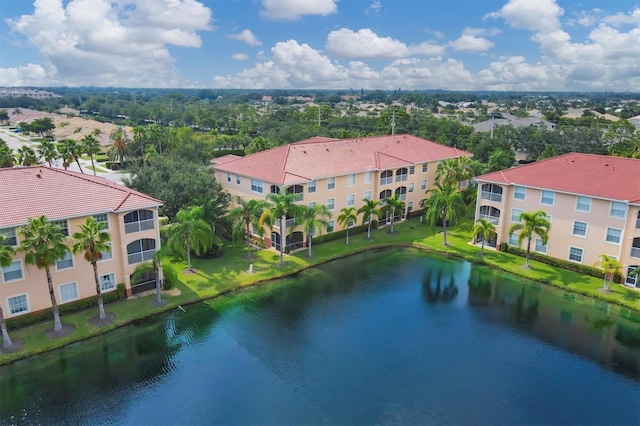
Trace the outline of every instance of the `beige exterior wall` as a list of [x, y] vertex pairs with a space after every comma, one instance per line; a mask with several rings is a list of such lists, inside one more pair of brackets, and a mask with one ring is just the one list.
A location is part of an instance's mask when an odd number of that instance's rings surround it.
[[[493, 184], [495, 188], [502, 188], [502, 195], [498, 195], [499, 189], [489, 193], [488, 182], [479, 182], [476, 210], [476, 218], [485, 217], [495, 224], [497, 234], [497, 244], [509, 242], [508, 230], [516, 221], [517, 215], [521, 212], [532, 212], [543, 209], [550, 218], [551, 227], [545, 255], [564, 260], [572, 260], [585, 265], [594, 266], [602, 253], [615, 257], [623, 266], [623, 275], [626, 275], [627, 266], [640, 264], [640, 223], [637, 222], [639, 207], [609, 200], [585, 197], [581, 201], [591, 200], [589, 211], [578, 208], [578, 195], [549, 191], [544, 195], [554, 194], [552, 204], [543, 201], [543, 189], [503, 184]], [[582, 250], [581, 260], [570, 259], [572, 248]], [[612, 213], [612, 206], [624, 210], [624, 218]], [[531, 251], [545, 252], [536, 248], [536, 240], [532, 239]], [[639, 250], [632, 250], [637, 257], [631, 256], [634, 237]], [[526, 240], [521, 247], [526, 250]], [[578, 253], [574, 249], [574, 257]]]
[[[15, 280], [5, 281], [5, 271], [0, 267], [0, 302], [4, 312], [5, 318], [9, 318], [50, 308], [51, 304], [47, 285], [46, 272], [32, 265], [25, 265], [24, 260], [24, 253], [18, 252], [13, 260], [21, 260], [21, 278]], [[112, 213], [105, 213], [108, 218], [108, 230], [111, 236], [111, 258], [97, 262], [99, 276], [113, 274], [113, 288], [104, 292], [115, 291], [117, 283], [124, 283], [129, 294], [131, 289], [130, 276], [140, 262], [129, 264], [127, 253], [127, 245], [138, 240], [147, 238], [155, 241], [156, 249], [160, 247], [157, 206], [146, 210], [153, 211], [153, 228], [127, 233], [125, 231], [124, 216], [130, 212]], [[92, 265], [84, 259], [82, 252], [72, 256], [72, 267], [60, 269], [55, 265], [50, 268], [57, 301], [60, 305], [96, 295], [95, 282]], [[23, 294], [27, 295], [28, 311], [12, 314], [8, 299]], [[67, 219], [69, 237], [67, 241], [69, 248], [73, 245], [72, 234], [79, 231], [79, 225], [83, 224], [88, 216]], [[64, 301], [62, 292], [66, 287], [60, 287], [75, 282], [77, 297]], [[20, 239], [19, 234], [15, 228], [19, 245]]]

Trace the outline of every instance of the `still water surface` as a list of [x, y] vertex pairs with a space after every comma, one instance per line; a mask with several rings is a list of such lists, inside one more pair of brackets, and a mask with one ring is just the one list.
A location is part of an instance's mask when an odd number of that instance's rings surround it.
[[420, 252], [395, 250], [370, 253], [328, 264], [289, 279], [209, 302], [187, 306], [187, 312], [175, 311], [60, 350], [0, 368], [0, 423], [14, 424], [292, 424], [640, 424], [640, 317], [635, 313], [590, 300], [577, 300], [573, 296], [462, 261], [424, 255]]

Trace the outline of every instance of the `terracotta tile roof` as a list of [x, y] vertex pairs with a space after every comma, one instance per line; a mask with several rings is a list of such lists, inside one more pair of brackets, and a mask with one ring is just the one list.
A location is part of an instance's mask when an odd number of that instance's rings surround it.
[[290, 184], [334, 176], [341, 176], [353, 173], [394, 168], [455, 157], [472, 155], [473, 154], [410, 135], [398, 135], [348, 139], [337, 139], [316, 137], [253, 154], [248, 156], [214, 165], [214, 169], [257, 179], [276, 184]]
[[158, 200], [103, 178], [42, 166], [32, 167], [0, 168], [0, 227], [14, 226], [26, 223], [27, 219], [44, 215], [53, 220], [100, 213], [125, 211], [158, 206], [163, 204]]
[[215, 158], [210, 162], [213, 164], [221, 164], [230, 161], [238, 159], [243, 157], [236, 155], [232, 154], [228, 154], [223, 156]]
[[575, 153], [570, 153], [522, 166], [478, 176], [476, 179], [483, 182], [505, 183], [551, 190], [600, 198], [640, 203], [640, 160], [600, 155]]

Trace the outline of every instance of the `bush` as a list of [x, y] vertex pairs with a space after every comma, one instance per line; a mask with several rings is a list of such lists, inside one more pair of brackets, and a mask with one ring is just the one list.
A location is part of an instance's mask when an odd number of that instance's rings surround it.
[[[315, 244], [319, 244], [340, 239], [346, 239], [346, 229], [337, 231], [327, 234], [314, 237], [313, 242]], [[350, 237], [354, 235], [366, 233], [369, 225], [365, 224], [350, 228], [349, 233]], [[373, 230], [377, 229], [378, 225], [378, 221], [373, 221], [371, 225], [371, 229]]]
[[126, 299], [126, 291], [125, 284], [123, 283], [118, 283], [116, 287], [116, 291], [119, 299]]
[[177, 274], [174, 269], [167, 265], [163, 265], [162, 269], [164, 278], [163, 285], [163, 290], [169, 290], [174, 287], [178, 279]]
[[119, 162], [111, 162], [109, 161], [105, 163], [105, 167], [106, 167], [112, 170], [118, 170], [122, 167], [121, 166]]
[[220, 157], [226, 155], [230, 155], [245, 156], [245, 151], [240, 149], [238, 150], [231, 150], [227, 149], [229, 150], [218, 150], [214, 151], [214, 158]]

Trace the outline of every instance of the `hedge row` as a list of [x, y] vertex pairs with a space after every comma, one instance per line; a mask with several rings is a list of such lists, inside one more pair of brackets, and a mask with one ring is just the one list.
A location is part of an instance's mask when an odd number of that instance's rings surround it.
[[[337, 231], [327, 234], [314, 237], [313, 242], [315, 244], [320, 244], [322, 243], [340, 239], [346, 239], [346, 229]], [[350, 237], [359, 234], [366, 233], [368, 228], [368, 224], [363, 224], [365, 225], [361, 225], [349, 228], [349, 233]], [[371, 228], [372, 230], [377, 229], [378, 225], [378, 221], [372, 221]]]
[[221, 157], [225, 155], [230, 155], [245, 156], [245, 151], [243, 150], [215, 150], [213, 154], [214, 158]]

